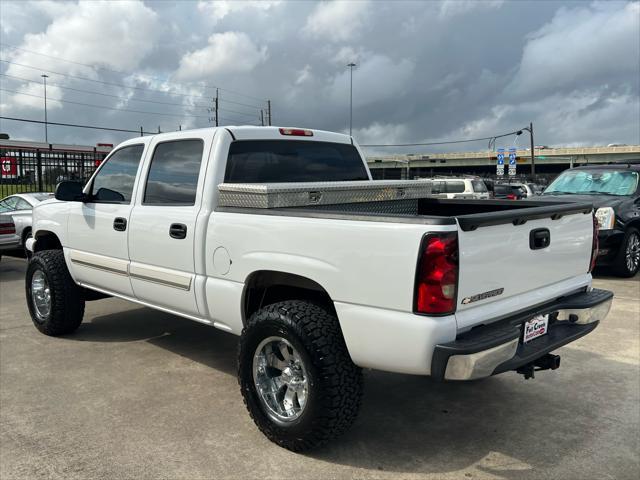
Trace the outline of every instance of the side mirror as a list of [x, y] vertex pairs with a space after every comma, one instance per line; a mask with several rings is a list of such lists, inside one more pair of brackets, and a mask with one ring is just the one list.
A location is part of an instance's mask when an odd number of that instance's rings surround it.
[[61, 181], [57, 186], [55, 192], [55, 199], [63, 201], [84, 201], [83, 184], [79, 182], [73, 181]]

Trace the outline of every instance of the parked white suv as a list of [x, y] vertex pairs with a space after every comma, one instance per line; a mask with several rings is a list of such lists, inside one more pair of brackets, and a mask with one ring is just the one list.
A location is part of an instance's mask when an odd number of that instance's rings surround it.
[[452, 199], [456, 198], [465, 199], [490, 199], [490, 194], [483, 180], [476, 178], [435, 178], [431, 180], [433, 183], [432, 195], [437, 198], [447, 198]]
[[372, 181], [359, 147], [350, 136], [314, 130], [268, 127], [223, 127], [161, 134], [130, 139], [113, 150], [86, 185], [63, 181], [56, 190], [57, 202], [46, 202], [34, 208], [33, 237], [27, 245], [34, 252], [26, 273], [26, 300], [35, 327], [46, 335], [70, 334], [81, 325], [86, 301], [112, 295], [240, 335], [238, 375], [243, 399], [258, 428], [273, 442], [298, 452], [329, 441], [352, 425], [362, 400], [362, 367], [453, 380], [470, 380], [515, 370], [530, 378], [537, 370], [558, 368], [560, 359], [552, 351], [591, 332], [608, 313], [613, 294], [592, 288], [590, 270], [596, 255], [593, 206], [579, 203], [452, 200], [429, 197], [429, 181]]

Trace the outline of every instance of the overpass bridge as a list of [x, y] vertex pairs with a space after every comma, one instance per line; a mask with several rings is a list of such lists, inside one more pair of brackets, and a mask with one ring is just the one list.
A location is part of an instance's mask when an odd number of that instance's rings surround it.
[[[483, 176], [495, 176], [497, 156], [495, 150], [474, 152], [430, 153], [424, 154], [368, 155], [367, 162], [374, 178], [412, 178], [416, 176], [475, 174]], [[623, 162], [631, 160], [640, 160], [640, 145], [614, 146], [539, 148], [534, 148], [534, 157], [536, 176], [547, 177], [554, 176], [566, 169], [575, 166], [590, 164], [604, 164], [612, 162]], [[531, 156], [530, 149], [518, 149], [516, 153], [517, 173], [525, 176], [531, 174]]]

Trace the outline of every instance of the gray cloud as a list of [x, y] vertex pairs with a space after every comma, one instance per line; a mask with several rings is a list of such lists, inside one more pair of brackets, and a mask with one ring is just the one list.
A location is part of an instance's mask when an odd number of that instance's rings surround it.
[[[348, 130], [349, 75], [345, 64], [354, 59], [360, 65], [354, 72], [354, 134], [361, 143], [405, 142], [486, 136], [518, 128], [533, 120], [538, 143], [553, 145], [640, 143], [640, 26], [640, 4], [624, 2], [510, 2], [492, 1], [311, 3], [307, 2], [106, 2], [4, 2], [0, 28], [2, 43], [124, 73], [87, 67], [5, 47], [2, 51], [2, 59], [139, 89], [125, 88], [50, 74], [50, 98], [158, 113], [154, 115], [93, 108], [65, 103], [50, 103], [50, 120], [149, 130], [207, 126], [214, 91], [204, 85], [218, 85], [230, 90], [221, 90], [221, 118], [229, 123], [258, 122], [259, 100], [234, 93], [238, 92], [273, 101], [275, 123], [344, 131]], [[42, 119], [41, 84], [0, 77], [1, 88], [37, 96], [0, 92], [2, 115]], [[131, 135], [50, 127], [50, 138], [57, 142], [92, 144], [98, 141], [120, 141]], [[15, 138], [42, 139], [42, 127], [1, 121], [0, 128]], [[40, 71], [1, 63], [1, 72], [40, 82]], [[459, 150], [460, 146], [387, 150], [391, 152]], [[465, 149], [486, 149], [486, 142], [464, 145]], [[76, 90], [94, 91], [123, 98], [101, 96]], [[149, 92], [144, 87], [168, 93]]]

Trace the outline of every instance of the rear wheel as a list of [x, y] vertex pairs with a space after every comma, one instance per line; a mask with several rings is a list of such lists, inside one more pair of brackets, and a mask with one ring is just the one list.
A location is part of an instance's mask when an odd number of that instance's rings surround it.
[[362, 394], [362, 371], [351, 361], [336, 317], [319, 306], [305, 301], [284, 301], [264, 307], [252, 316], [242, 334], [239, 352], [239, 382], [246, 407], [257, 426], [272, 442], [293, 451], [304, 451], [332, 440], [347, 430], [356, 418], [360, 406]]
[[629, 228], [626, 232], [615, 260], [614, 265], [614, 269], [616, 274], [623, 277], [631, 277], [635, 275], [640, 268], [640, 234], [638, 230], [634, 228]]
[[82, 294], [81, 288], [76, 285], [69, 273], [66, 266], [63, 252], [59, 250], [46, 250], [37, 253], [30, 259], [26, 274], [26, 297], [29, 310], [33, 323], [39, 331], [47, 335], [54, 336], [71, 333], [79, 327], [83, 318], [85, 304]]

